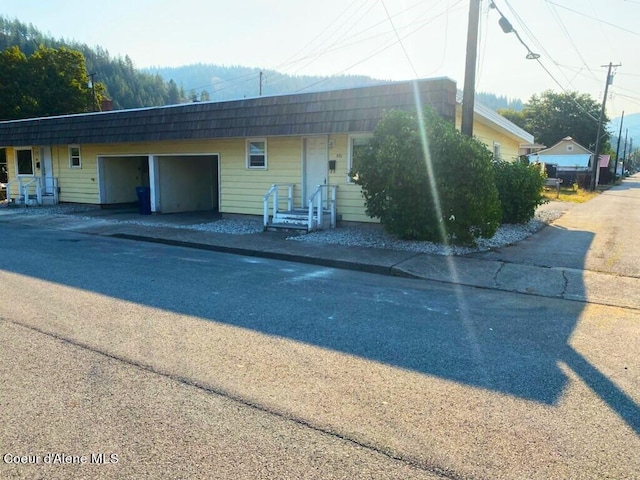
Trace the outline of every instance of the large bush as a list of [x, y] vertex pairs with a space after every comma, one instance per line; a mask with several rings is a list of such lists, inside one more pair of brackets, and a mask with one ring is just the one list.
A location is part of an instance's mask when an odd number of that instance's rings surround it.
[[530, 165], [521, 161], [510, 162], [498, 159], [494, 164], [495, 178], [502, 207], [502, 223], [519, 224], [526, 223], [533, 217], [538, 206], [547, 201], [542, 194], [545, 182], [545, 178], [538, 164]]
[[385, 229], [401, 238], [463, 244], [474, 244], [477, 237], [492, 237], [501, 219], [500, 203], [495, 185], [491, 152], [479, 141], [466, 137], [430, 109], [425, 109], [423, 127], [414, 114], [398, 111], [389, 112], [379, 123], [369, 144], [355, 152], [354, 165], [351, 175], [356, 183], [362, 186], [367, 214], [380, 220]]

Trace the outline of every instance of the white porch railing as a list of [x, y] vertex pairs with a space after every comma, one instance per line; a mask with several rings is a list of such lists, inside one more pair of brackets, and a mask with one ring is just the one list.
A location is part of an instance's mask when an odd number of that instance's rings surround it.
[[31, 187], [33, 186], [35, 190], [37, 204], [40, 205], [42, 196], [39, 178], [36, 177], [31, 180], [23, 184], [22, 189], [22, 193], [24, 200], [24, 204], [27, 205], [29, 204]]
[[11, 195], [12, 185], [13, 185], [17, 183], [18, 185], [18, 195], [22, 195], [23, 187], [22, 180], [19, 176], [18, 178], [12, 180], [5, 184], [6, 190], [6, 197], [9, 202], [11, 202], [12, 194]]
[[[263, 224], [264, 228], [267, 228], [269, 224], [269, 205], [271, 199], [272, 205], [272, 213], [271, 217], [274, 218], [280, 210], [280, 202], [286, 199], [287, 203], [287, 211], [291, 211], [293, 208], [293, 192], [294, 184], [274, 184], [264, 196], [263, 201]], [[280, 190], [285, 188], [287, 189], [287, 197], [280, 197]]]
[[323, 228], [323, 217], [326, 210], [330, 212], [330, 224], [331, 228], [335, 228], [336, 224], [336, 201], [337, 185], [328, 185], [318, 185], [316, 191], [310, 196], [308, 204], [308, 231], [318, 230]]
[[[38, 205], [42, 205], [43, 203], [44, 190], [43, 185], [42, 178], [38, 177], [35, 177], [28, 181], [21, 177], [17, 177], [6, 184], [6, 194], [7, 200], [11, 201], [12, 195], [12, 185], [17, 184], [17, 203], [23, 203], [28, 206], [32, 190], [35, 195], [35, 198]], [[58, 178], [52, 178], [52, 189], [53, 203], [57, 204], [59, 200], [58, 189]]]

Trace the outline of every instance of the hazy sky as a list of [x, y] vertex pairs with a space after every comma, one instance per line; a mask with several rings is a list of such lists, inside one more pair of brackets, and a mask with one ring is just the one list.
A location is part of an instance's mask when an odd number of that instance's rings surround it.
[[[297, 75], [363, 74], [382, 79], [393, 80], [447, 76], [463, 87], [469, 0], [159, 0], [111, 0], [92, 4], [82, 0], [1, 0], [0, 14], [34, 25], [46, 34], [105, 48], [114, 56], [128, 55], [137, 67], [174, 66], [198, 63], [259, 67]], [[476, 89], [525, 100], [547, 89], [572, 90], [590, 94], [600, 102], [604, 92], [606, 69], [603, 65], [621, 63], [611, 87], [606, 111], [612, 117], [640, 111], [640, 0], [493, 0], [532, 52], [541, 54], [540, 61], [526, 59], [527, 50], [514, 33], [504, 34], [498, 23], [500, 16], [487, 0], [482, 0]], [[184, 85], [186, 90], [205, 87], [201, 85]]]

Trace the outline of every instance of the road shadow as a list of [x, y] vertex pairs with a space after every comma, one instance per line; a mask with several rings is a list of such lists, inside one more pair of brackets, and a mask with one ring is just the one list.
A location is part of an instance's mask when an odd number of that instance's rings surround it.
[[[399, 279], [387, 285], [378, 278], [353, 272], [342, 272], [339, 283], [335, 281], [335, 271], [327, 268], [238, 256], [221, 256], [207, 252], [93, 236], [14, 225], [4, 231], [5, 254], [0, 257], [0, 269], [142, 305], [252, 330], [360, 357], [393, 366], [549, 405], [557, 404], [569, 381], [559, 366], [560, 361], [568, 366], [636, 432], [640, 434], [640, 410], [635, 402], [568, 343], [583, 310], [583, 303], [550, 298], [543, 301], [534, 296]], [[592, 233], [562, 231], [566, 242], [580, 246], [583, 259], [588, 250]], [[25, 292], [24, 302], [38, 292]], [[140, 342], [146, 333], [140, 331]]]

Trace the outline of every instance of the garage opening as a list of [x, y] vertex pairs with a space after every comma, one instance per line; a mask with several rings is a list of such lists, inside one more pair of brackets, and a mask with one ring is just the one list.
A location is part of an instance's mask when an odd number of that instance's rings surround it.
[[150, 187], [149, 164], [149, 156], [109, 156], [109, 157], [98, 157], [98, 166], [100, 183], [99, 187], [100, 191], [100, 204], [109, 206], [126, 205], [131, 205], [137, 203], [136, 187], [141, 186]]
[[152, 189], [155, 193], [155, 211], [166, 213], [209, 211], [219, 212], [219, 155], [215, 154], [208, 155], [164, 155], [156, 156], [157, 174], [154, 178]]

